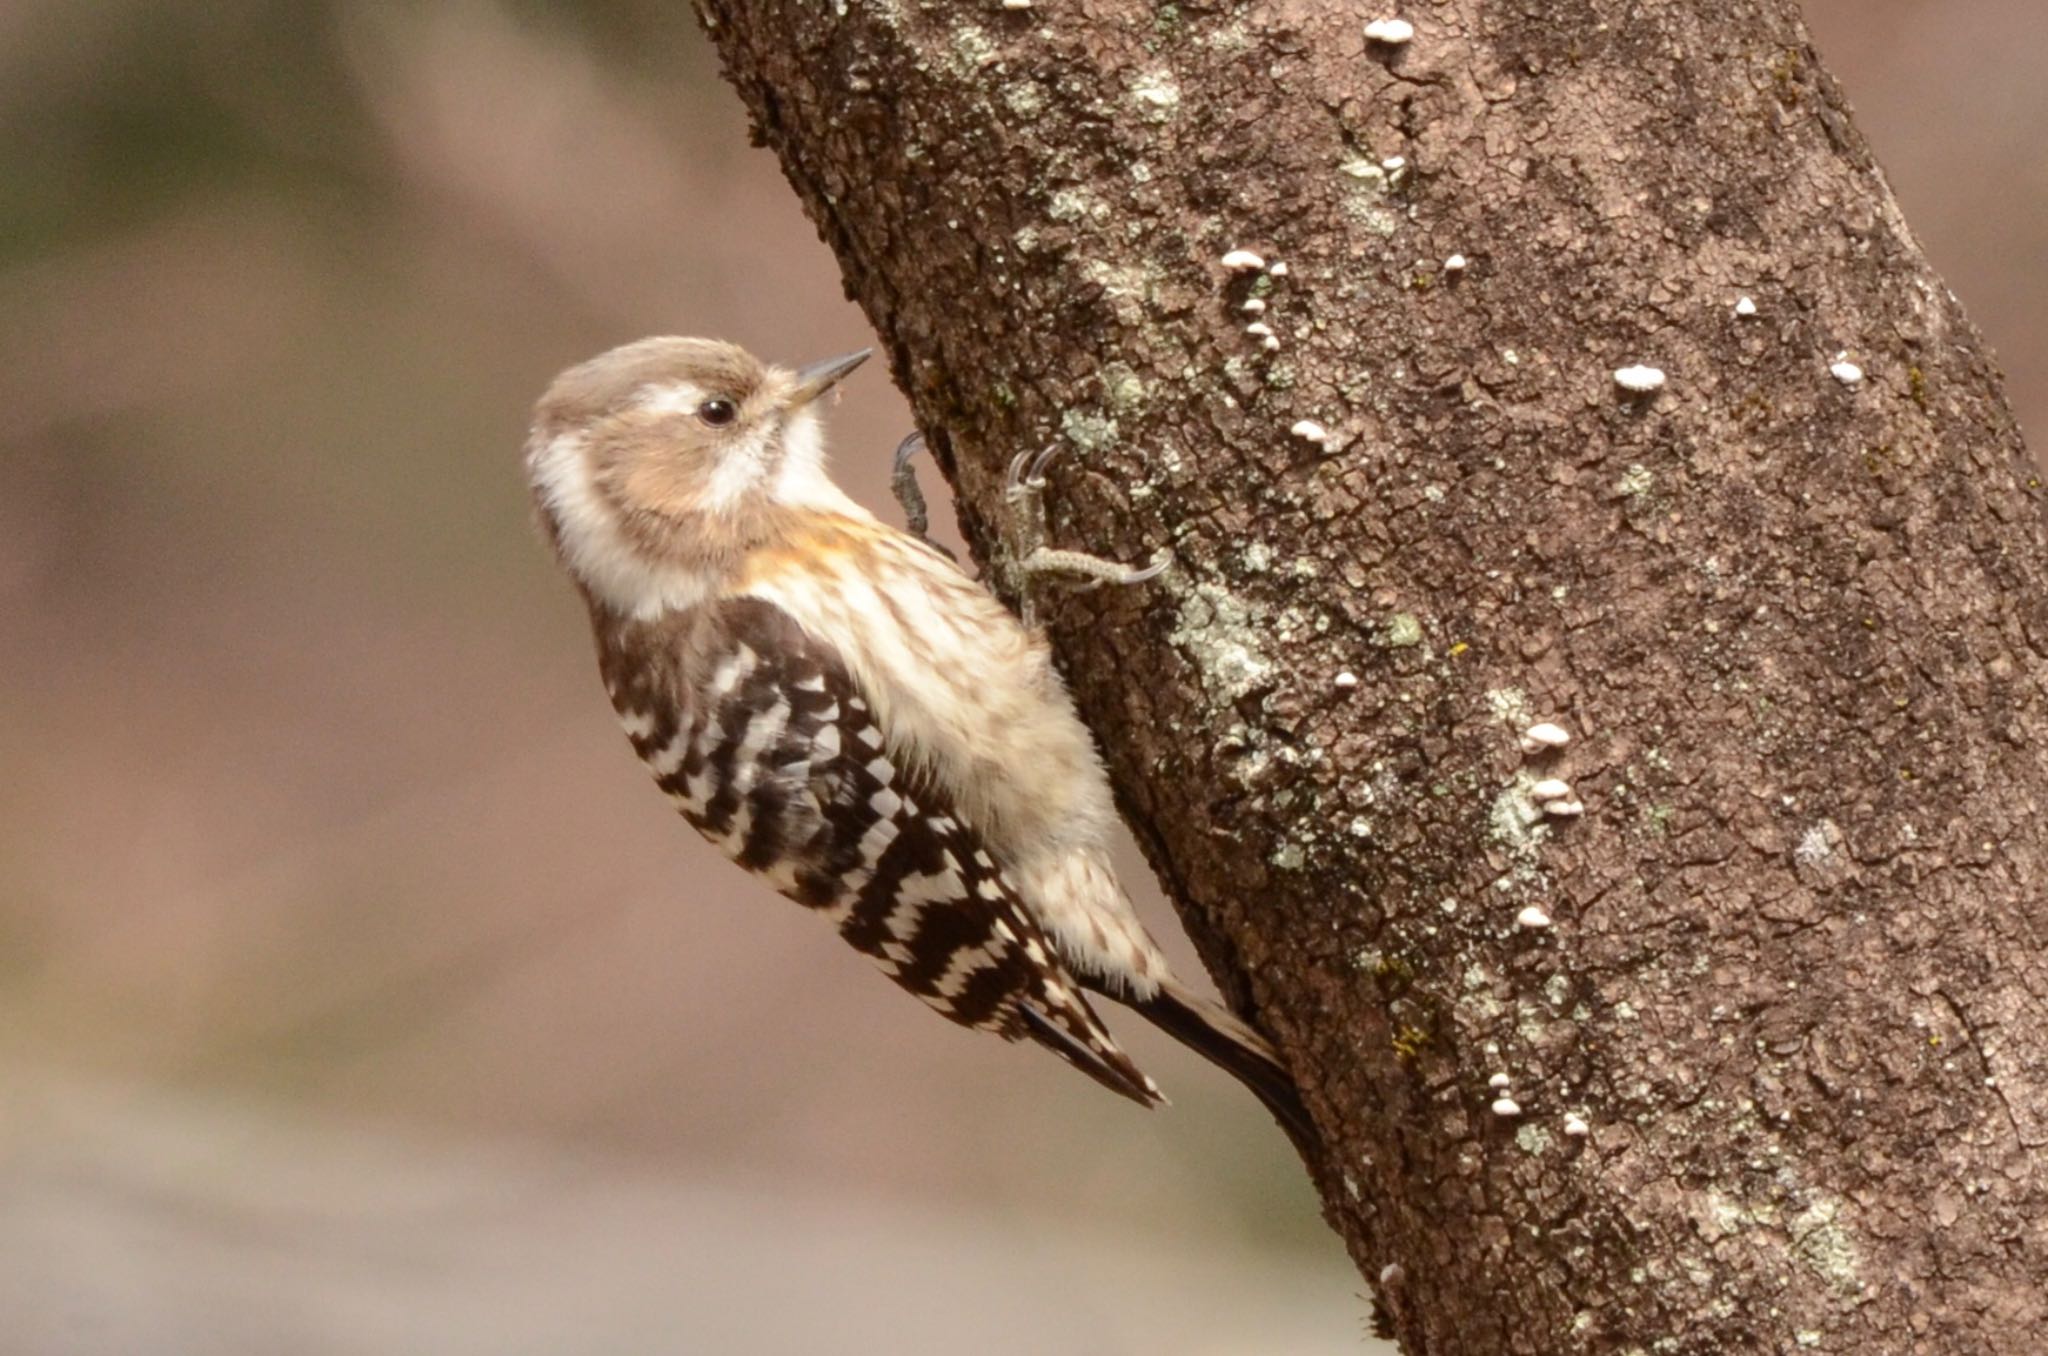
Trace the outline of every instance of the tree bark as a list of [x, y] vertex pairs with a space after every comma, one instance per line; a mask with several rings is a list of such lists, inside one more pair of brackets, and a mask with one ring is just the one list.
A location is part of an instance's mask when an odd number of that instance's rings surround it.
[[[1177, 563], [1157, 584], [1056, 599], [1047, 626], [1142, 843], [1222, 986], [1282, 1048], [1328, 1141], [1316, 1171], [1328, 1212], [1411, 1353], [2020, 1352], [2048, 1333], [2048, 918], [2041, 808], [2048, 803], [2048, 522], [1990, 355], [1918, 248], [1789, 0], [1447, 0], [1411, 5], [1412, 43], [1368, 41], [1373, 8], [1321, 0], [1040, 0], [1035, 9], [917, 0], [697, 0], [727, 68], [880, 332], [985, 558], [999, 540], [1002, 469], [1016, 450], [1066, 443], [1051, 473], [1055, 543], [1137, 561], [1169, 545]], [[1524, 729], [1548, 720], [1572, 732], [1569, 748], [1525, 757]], [[1536, 782], [1566, 780], [1584, 815], [1545, 813]], [[1663, 371], [1662, 389], [1624, 390], [1618, 368]], [[1231, 249], [1262, 253], [1267, 270], [1226, 268]]]

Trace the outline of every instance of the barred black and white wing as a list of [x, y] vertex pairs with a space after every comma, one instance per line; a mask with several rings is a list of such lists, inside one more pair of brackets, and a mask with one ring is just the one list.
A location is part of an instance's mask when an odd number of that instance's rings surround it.
[[601, 645], [607, 685], [634, 746], [689, 822], [739, 864], [763, 876], [782, 893], [833, 920], [843, 937], [911, 993], [955, 1022], [1013, 1039], [1033, 1038], [1113, 1090], [1149, 1106], [1163, 1100], [1155, 1084], [1118, 1048], [978, 834], [956, 814], [937, 782], [893, 760], [873, 708], [840, 658], [771, 602], [740, 597], [708, 604], [665, 627], [624, 625]]

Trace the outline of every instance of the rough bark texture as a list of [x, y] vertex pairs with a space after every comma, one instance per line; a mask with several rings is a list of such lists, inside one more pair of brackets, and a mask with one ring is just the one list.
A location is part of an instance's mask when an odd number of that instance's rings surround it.
[[[1159, 584], [1056, 601], [1049, 627], [1140, 836], [1219, 979], [1282, 1045], [1329, 1140], [1317, 1171], [1329, 1212], [1413, 1353], [2018, 1352], [2048, 1332], [2048, 921], [2040, 811], [2048, 796], [2048, 546], [2040, 495], [1984, 347], [1922, 255], [1788, 0], [1447, 0], [1410, 6], [1411, 45], [1368, 43], [1365, 8], [1322, 0], [1228, 3], [699, 0], [729, 70], [881, 333], [986, 550], [1010, 453], [1065, 439], [1052, 488], [1056, 542], [1135, 560], [1171, 544], [1178, 563]], [[1569, 779], [1585, 816], [1547, 819], [1531, 804], [1534, 778]], [[1517, 736], [1547, 718], [1576, 733], [1562, 755], [1525, 760]], [[1669, 373], [1661, 391], [1629, 397], [1612, 374], [1639, 362]], [[1285, 277], [1222, 268], [1233, 246], [1287, 262]], [[1256, 297], [1278, 350], [1245, 330]], [[1289, 433], [1304, 418], [1330, 430], [1322, 446]], [[1494, 1110], [1504, 1073], [1520, 1115]]]

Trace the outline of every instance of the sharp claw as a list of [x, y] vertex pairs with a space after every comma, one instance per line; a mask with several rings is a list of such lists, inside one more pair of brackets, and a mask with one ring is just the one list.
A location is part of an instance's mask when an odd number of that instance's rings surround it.
[[1032, 455], [1028, 450], [1016, 454], [1010, 462], [1006, 473], [1005, 484], [1006, 495], [1013, 497], [1025, 488], [1024, 465]]
[[893, 474], [900, 478], [908, 464], [925, 445], [925, 439], [921, 431], [914, 430], [899, 443], [894, 455]]
[[1062, 444], [1055, 442], [1042, 449], [1032, 461], [1025, 475], [1025, 483], [1033, 488], [1042, 488], [1044, 484], [1044, 471], [1064, 450]]
[[1173, 561], [1173, 553], [1170, 548], [1161, 548], [1155, 555], [1153, 563], [1142, 569], [1128, 570], [1122, 579], [1115, 581], [1123, 585], [1133, 585], [1147, 582], [1160, 576], [1170, 567]]
[[895, 453], [891, 484], [893, 494], [904, 511], [906, 528], [910, 536], [945, 555], [949, 559], [955, 559], [953, 552], [930, 538], [928, 509], [911, 464], [918, 451], [927, 445], [921, 432], [914, 431], [899, 443]]

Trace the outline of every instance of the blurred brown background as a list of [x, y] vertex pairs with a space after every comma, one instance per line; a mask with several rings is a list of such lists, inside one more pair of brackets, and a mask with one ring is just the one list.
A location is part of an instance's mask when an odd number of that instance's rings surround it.
[[[682, 2], [390, 4], [259, 0], [5, 0], [0, 17], [0, 1239], [0, 1353], [813, 1352], [1349, 1353], [1369, 1348], [1359, 1289], [1278, 1134], [1239, 1090], [1126, 1021], [1132, 1044], [1177, 1104], [1144, 1117], [1044, 1057], [951, 1029], [909, 1001], [811, 919], [744, 879], [673, 820], [618, 734], [595, 679], [580, 611], [530, 531], [517, 457], [527, 406], [556, 368], [646, 332], [717, 333], [792, 362], [858, 347], [868, 335], [767, 153], [754, 150]], [[1809, 17], [1927, 247], [2002, 355], [2023, 421], [2047, 414], [2048, 20], [2037, 0], [1808, 0]], [[910, 423], [879, 370], [855, 379], [834, 419], [842, 476], [879, 509], [888, 450]]]

